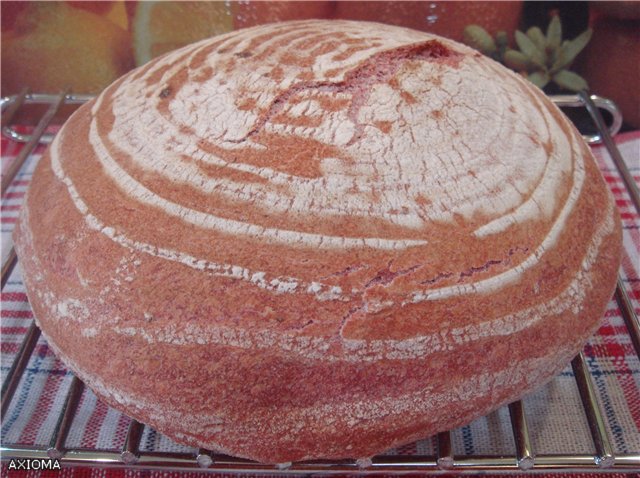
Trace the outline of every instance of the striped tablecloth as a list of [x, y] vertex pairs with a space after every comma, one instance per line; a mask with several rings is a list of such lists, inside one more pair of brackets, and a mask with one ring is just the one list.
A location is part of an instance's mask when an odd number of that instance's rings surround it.
[[[640, 365], [615, 302], [611, 300], [600, 328], [584, 349], [616, 453], [640, 453]], [[71, 375], [51, 351], [44, 340], [40, 339], [2, 426], [2, 444], [47, 445], [71, 380]], [[593, 446], [570, 366], [555, 379], [524, 399], [525, 407], [536, 453], [593, 454]], [[123, 443], [129, 422], [128, 418], [97, 400], [91, 391], [85, 390], [67, 443], [67, 447], [95, 447], [103, 449], [119, 449]], [[620, 177], [603, 147], [597, 145], [594, 150], [604, 176], [616, 199], [624, 225], [624, 254], [621, 275], [636, 309], [640, 313], [640, 218], [633, 208]], [[476, 454], [513, 456], [515, 450], [506, 407], [455, 431], [452, 437], [455, 456]], [[18, 267], [9, 279], [1, 298], [1, 324], [2, 380], [6, 376], [32, 317]], [[11, 244], [11, 234], [34, 167], [43, 151], [40, 147], [25, 166], [1, 200], [2, 248], [3, 262]], [[640, 182], [640, 131], [619, 135], [616, 140], [636, 180]], [[45, 472], [44, 476], [68, 477], [101, 476], [172, 476], [160, 472], [67, 468], [61, 472]], [[140, 449], [150, 451], [189, 451], [185, 448], [146, 427]], [[435, 454], [433, 443], [428, 439], [389, 452], [403, 454]], [[18, 153], [20, 146], [2, 138], [2, 167], [3, 171]], [[21, 475], [36, 476], [33, 471]]]

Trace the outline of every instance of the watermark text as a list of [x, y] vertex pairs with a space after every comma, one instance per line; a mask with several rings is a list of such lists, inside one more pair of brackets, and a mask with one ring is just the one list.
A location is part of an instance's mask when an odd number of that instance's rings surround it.
[[10, 459], [8, 466], [8, 470], [18, 471], [21, 470], [27, 471], [34, 470], [61, 470], [60, 460], [48, 458], [46, 459]]

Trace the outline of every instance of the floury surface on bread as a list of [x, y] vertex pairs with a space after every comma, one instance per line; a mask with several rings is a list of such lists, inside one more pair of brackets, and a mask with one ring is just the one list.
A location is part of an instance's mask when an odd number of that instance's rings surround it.
[[315, 458], [365, 457], [467, 422], [527, 393], [561, 370], [597, 327], [613, 288], [620, 257], [620, 224], [614, 203], [586, 145], [572, 125], [536, 87], [469, 48], [426, 33], [377, 24], [340, 21], [307, 21], [268, 25], [230, 33], [177, 50], [127, 74], [74, 114], [57, 136], [35, 172], [15, 236], [31, 304], [44, 335], [63, 361], [106, 402], [178, 441], [260, 461], [276, 463]]

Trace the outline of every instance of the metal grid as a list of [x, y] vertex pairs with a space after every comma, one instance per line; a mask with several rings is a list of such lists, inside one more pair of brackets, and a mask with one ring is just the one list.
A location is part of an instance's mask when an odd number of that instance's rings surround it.
[[[532, 445], [524, 404], [519, 400], [508, 406], [515, 448], [510, 456], [454, 456], [451, 432], [443, 432], [432, 438], [436, 448], [436, 455], [413, 455], [409, 456], [379, 455], [366, 462], [353, 460], [296, 462], [277, 465], [266, 465], [201, 449], [196, 453], [140, 452], [139, 447], [145, 425], [132, 419], [121, 450], [67, 448], [65, 444], [85, 385], [74, 375], [48, 447], [23, 446], [4, 442], [0, 447], [1, 460], [33, 458], [56, 458], [66, 465], [222, 472], [251, 472], [284, 474], [335, 473], [433, 473], [453, 472], [469, 474], [492, 473], [510, 473], [520, 471], [543, 472], [567, 472], [640, 471], [640, 453], [615, 454], [608, 435], [584, 355], [580, 353], [571, 363], [593, 443], [592, 454], [536, 454]], [[52, 134], [45, 132], [61, 106], [83, 104], [92, 96], [62, 93], [58, 95], [29, 94], [26, 90], [18, 95], [2, 99], [2, 132], [13, 140], [26, 143], [2, 180], [3, 195], [37, 144], [51, 142]], [[640, 193], [611, 137], [620, 129], [621, 118], [615, 106], [610, 101], [593, 95], [581, 94], [551, 97], [558, 106], [587, 108], [597, 128], [598, 134], [586, 137], [589, 142], [603, 141], [621, 175], [634, 206], [640, 213]], [[32, 322], [2, 387], [1, 416], [3, 420], [40, 335], [38, 327]], [[619, 277], [615, 295], [636, 352], [640, 357], [640, 326], [631, 302]], [[12, 120], [20, 108], [30, 104], [49, 106], [32, 133], [25, 136], [12, 127]], [[2, 268], [2, 289], [17, 262], [15, 252], [12, 247]], [[613, 123], [608, 130], [598, 108], [606, 109], [613, 115]]]

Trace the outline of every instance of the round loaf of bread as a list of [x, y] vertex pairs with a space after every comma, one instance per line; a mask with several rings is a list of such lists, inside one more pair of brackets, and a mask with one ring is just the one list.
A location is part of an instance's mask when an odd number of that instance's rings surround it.
[[185, 47], [129, 73], [75, 113], [59, 133], [35, 172], [15, 237], [31, 303], [44, 336], [63, 361], [106, 402], [180, 442], [271, 463], [317, 458], [366, 457], [465, 423], [525, 394], [560, 371], [595, 330], [613, 290], [622, 247], [617, 209], [588, 148], [570, 122], [535, 86], [472, 49], [430, 34], [379, 24], [342, 21], [301, 21], [240, 30]]

